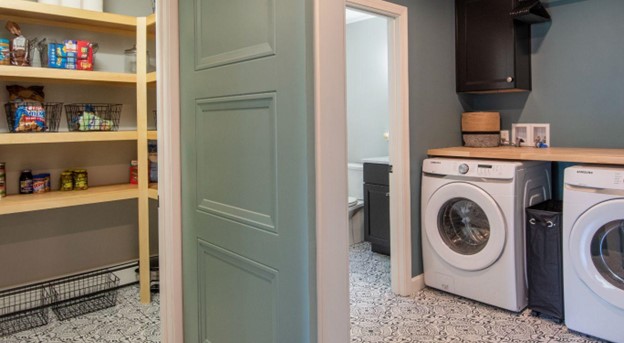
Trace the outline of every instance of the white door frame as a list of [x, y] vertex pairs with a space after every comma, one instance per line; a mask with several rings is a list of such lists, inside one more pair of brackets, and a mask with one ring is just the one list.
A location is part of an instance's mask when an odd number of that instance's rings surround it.
[[348, 232], [336, 228], [347, 228], [347, 175], [346, 170], [347, 160], [346, 95], [345, 10], [347, 6], [389, 17], [390, 80], [390, 159], [394, 172], [390, 175], [391, 267], [392, 292], [406, 296], [425, 286], [422, 276], [411, 278], [411, 229], [409, 127], [408, 21], [406, 7], [379, 0], [349, 0], [345, 1], [315, 0], [314, 26], [315, 74], [315, 133], [316, 173], [317, 301], [318, 342], [349, 342], [348, 263]]
[[[411, 222], [409, 156], [409, 137], [407, 11], [405, 7], [378, 0], [351, 0], [347, 2], [331, 0], [314, 0], [314, 64], [316, 183], [316, 270], [317, 292], [316, 306], [318, 327], [316, 341], [320, 343], [343, 343], [349, 341], [348, 244], [347, 229], [337, 235], [335, 228], [347, 226], [346, 82], [345, 25], [345, 5], [394, 18], [391, 28], [395, 43], [391, 58], [399, 59], [392, 74], [399, 77], [390, 80], [390, 90], [396, 94], [392, 107], [401, 116], [390, 116], [390, 153], [393, 170], [390, 180], [391, 194], [391, 250], [392, 286], [395, 293], [407, 295], [422, 287], [422, 278], [411, 278]], [[159, 248], [161, 259], [161, 322], [163, 343], [183, 343], [182, 245], [181, 216], [181, 166], [180, 125], [178, 0], [162, 0], [157, 2], [157, 51], [158, 69], [157, 74], [159, 153], [163, 165], [171, 167], [159, 169], [159, 192], [160, 196], [159, 219]]]

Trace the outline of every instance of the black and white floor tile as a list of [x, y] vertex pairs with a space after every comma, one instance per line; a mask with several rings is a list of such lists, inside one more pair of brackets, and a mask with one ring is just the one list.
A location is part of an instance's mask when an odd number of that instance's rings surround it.
[[[390, 287], [390, 257], [372, 253], [367, 242], [350, 247], [351, 343], [391, 342], [395, 343], [428, 342], [553, 342], [594, 343], [603, 341], [568, 331], [566, 327], [550, 320], [530, 316], [529, 310], [516, 314], [428, 288], [410, 297], [400, 297], [393, 294]], [[138, 300], [138, 286], [132, 286], [119, 290], [118, 306], [64, 321], [58, 321], [51, 311], [49, 325], [0, 338], [1, 343], [122, 343], [160, 343], [159, 299], [157, 294], [150, 305], [142, 305]]]
[[390, 259], [386, 256], [372, 253], [368, 243], [362, 243], [350, 247], [351, 343], [376, 342], [565, 342], [587, 343], [602, 341], [576, 333], [569, 332], [565, 326], [547, 319], [531, 316], [529, 310], [516, 314], [436, 290], [427, 288], [410, 297], [400, 297], [392, 294], [390, 284]]
[[145, 306], [139, 302], [139, 290], [137, 285], [119, 289], [118, 298], [118, 304], [114, 307], [91, 313], [75, 318], [59, 322], [52, 311], [49, 311], [49, 324], [44, 326], [5, 337], [0, 337], [0, 342], [5, 343], [105, 343], [155, 343], [160, 342], [160, 331], [159, 296], [155, 295], [151, 304]]

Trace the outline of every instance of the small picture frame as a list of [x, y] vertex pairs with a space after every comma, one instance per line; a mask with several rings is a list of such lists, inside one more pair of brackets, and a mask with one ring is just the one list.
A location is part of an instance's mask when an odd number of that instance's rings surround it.
[[550, 124], [546, 123], [519, 123], [515, 124], [512, 124], [512, 144], [523, 147], [531, 147], [544, 148], [551, 147], [550, 140]]

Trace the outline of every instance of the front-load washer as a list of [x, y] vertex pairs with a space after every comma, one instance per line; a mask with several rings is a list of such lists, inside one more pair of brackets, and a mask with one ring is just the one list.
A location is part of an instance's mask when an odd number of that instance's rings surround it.
[[569, 329], [615, 342], [624, 342], [624, 167], [586, 166], [574, 166], [566, 169], [564, 175], [563, 240], [564, 287], [564, 302], [565, 322]]
[[551, 198], [551, 163], [539, 162], [519, 162], [464, 159], [432, 158], [424, 160], [422, 179], [422, 232], [424, 275], [426, 285], [434, 288], [515, 312], [521, 311], [527, 304], [527, 292], [525, 266], [525, 239], [524, 228], [525, 208]]

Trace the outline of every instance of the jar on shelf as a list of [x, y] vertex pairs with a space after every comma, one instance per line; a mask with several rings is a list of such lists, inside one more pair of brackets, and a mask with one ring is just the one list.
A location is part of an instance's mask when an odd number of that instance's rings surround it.
[[60, 190], [63, 191], [69, 191], [73, 190], [73, 172], [71, 171], [66, 171], [61, 173], [61, 177], [60, 182], [61, 186]]
[[130, 184], [138, 184], [138, 161], [136, 160], [132, 160], [130, 166], [129, 172], [130, 180]]
[[[127, 73], [137, 73], [137, 50], [135, 44], [133, 47], [124, 51], [125, 58], [125, 62], [124, 71]], [[146, 52], [146, 57], [147, 71], [150, 72], [157, 70], [155, 66], [151, 64], [149, 51]]]
[[19, 183], [19, 193], [22, 194], [32, 194], [33, 192], [33, 175], [31, 169], [27, 169], [22, 171], [20, 176]]
[[87, 190], [88, 188], [88, 174], [86, 170], [84, 169], [75, 169], [73, 173], [73, 178], [74, 190]]

